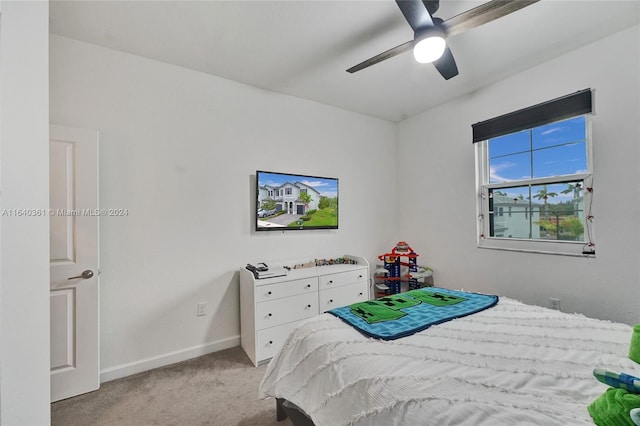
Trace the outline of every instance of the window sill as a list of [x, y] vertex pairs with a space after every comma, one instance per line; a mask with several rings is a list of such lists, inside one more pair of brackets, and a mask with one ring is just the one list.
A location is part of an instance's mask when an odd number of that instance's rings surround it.
[[551, 241], [537, 241], [510, 239], [489, 238], [479, 242], [477, 248], [517, 252], [565, 256], [591, 258], [595, 258], [595, 251], [592, 253], [583, 253], [585, 242]]

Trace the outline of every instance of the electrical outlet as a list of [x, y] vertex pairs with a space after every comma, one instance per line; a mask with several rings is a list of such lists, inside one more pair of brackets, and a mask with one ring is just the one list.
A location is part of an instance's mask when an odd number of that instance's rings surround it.
[[561, 309], [560, 299], [551, 297], [549, 299], [550, 307], [551, 309], [560, 311]]
[[198, 303], [197, 304], [196, 315], [199, 316], [204, 316], [208, 313], [206, 313], [206, 308], [207, 302], [200, 302]]

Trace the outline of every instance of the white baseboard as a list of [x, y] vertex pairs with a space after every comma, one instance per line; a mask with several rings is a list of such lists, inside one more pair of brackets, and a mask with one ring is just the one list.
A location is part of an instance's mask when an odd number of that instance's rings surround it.
[[228, 338], [161, 355], [101, 370], [100, 375], [100, 382], [102, 383], [168, 365], [200, 356], [230, 348], [240, 345], [240, 335]]

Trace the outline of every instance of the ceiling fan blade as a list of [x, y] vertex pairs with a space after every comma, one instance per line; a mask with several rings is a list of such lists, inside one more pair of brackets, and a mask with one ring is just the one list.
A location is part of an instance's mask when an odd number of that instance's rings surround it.
[[432, 15], [436, 13], [439, 8], [439, 0], [422, 0], [424, 4], [430, 15]]
[[492, 21], [507, 15], [539, 1], [540, 0], [493, 0], [488, 2], [448, 19], [444, 23], [445, 27], [449, 36], [457, 34]]
[[451, 51], [447, 46], [441, 58], [434, 62], [435, 67], [444, 78], [446, 81], [458, 74], [458, 69], [455, 61]]
[[356, 72], [373, 65], [395, 56], [405, 52], [411, 50], [413, 46], [413, 40], [411, 40], [377, 55], [362, 62], [346, 70], [347, 72], [352, 73]]
[[429, 26], [433, 26], [432, 18], [425, 5], [421, 0], [396, 0], [396, 2], [404, 16], [414, 32]]

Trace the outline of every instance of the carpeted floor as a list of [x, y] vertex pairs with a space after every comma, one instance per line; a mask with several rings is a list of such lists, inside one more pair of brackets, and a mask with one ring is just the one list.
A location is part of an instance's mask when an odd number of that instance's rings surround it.
[[90, 425], [133, 426], [179, 425], [262, 426], [270, 425], [291, 426], [290, 420], [276, 422], [274, 399], [258, 400], [258, 387], [266, 369], [266, 364], [254, 368], [240, 346], [168, 366], [105, 383], [97, 391], [54, 403], [51, 407], [53, 426], [86, 426]]

